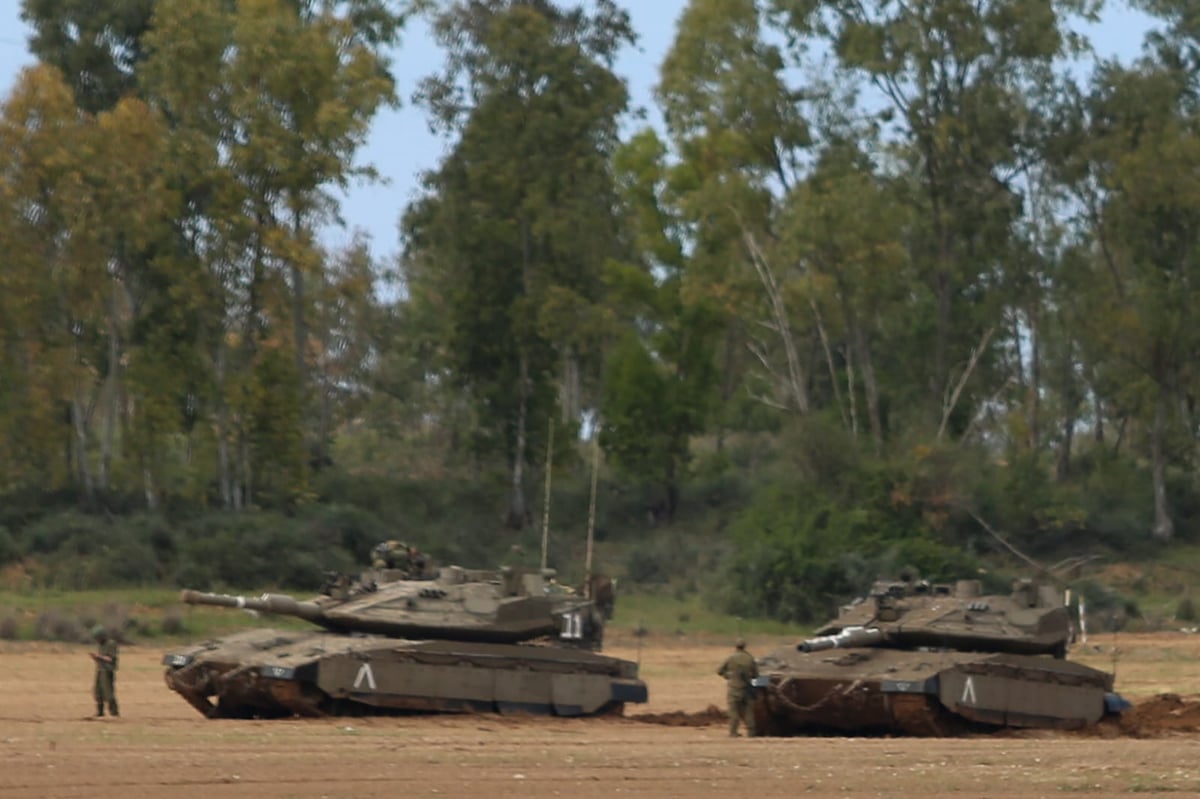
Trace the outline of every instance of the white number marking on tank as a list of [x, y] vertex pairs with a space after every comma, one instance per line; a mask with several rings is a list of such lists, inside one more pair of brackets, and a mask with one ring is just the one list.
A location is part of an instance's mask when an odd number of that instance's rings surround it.
[[583, 638], [582, 629], [583, 627], [581, 614], [577, 612], [563, 613], [563, 628], [561, 632], [560, 637], [564, 639], [577, 640]]
[[964, 687], [963, 694], [959, 702], [967, 704], [974, 704], [977, 702], [975, 690], [973, 683], [973, 677], [967, 677]]
[[364, 662], [360, 668], [356, 677], [353, 687], [356, 689], [360, 688], [364, 682], [370, 690], [376, 690], [376, 682], [369, 663]]

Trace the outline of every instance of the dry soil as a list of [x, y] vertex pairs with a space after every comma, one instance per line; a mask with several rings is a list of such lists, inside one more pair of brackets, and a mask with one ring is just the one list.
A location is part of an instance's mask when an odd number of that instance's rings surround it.
[[[1157, 792], [1200, 797], [1200, 635], [1177, 634], [1098, 639], [1077, 648], [1072, 657], [1108, 669], [1116, 663], [1118, 688], [1137, 702], [1125, 725], [1083, 735], [1045, 733], [953, 739], [845, 738], [729, 739], [721, 715], [708, 709], [722, 700], [723, 684], [713, 671], [728, 650], [724, 644], [678, 639], [609, 642], [608, 654], [640, 660], [652, 696], [649, 705], [628, 708], [624, 718], [572, 719], [484, 716], [448, 716], [272, 721], [207, 721], [163, 685], [159, 646], [125, 646], [118, 681], [122, 718], [90, 718], [92, 666], [85, 646], [0, 643], [0, 797], [7, 799], [55, 797], [172, 797], [479, 797], [485, 799], [560, 797], [756, 797], [991, 797], [1128, 796]], [[751, 649], [763, 653], [780, 641], [751, 640]]]

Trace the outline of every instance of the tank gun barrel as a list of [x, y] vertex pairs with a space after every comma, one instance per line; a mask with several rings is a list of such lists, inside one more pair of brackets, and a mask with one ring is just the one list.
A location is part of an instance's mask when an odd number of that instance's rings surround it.
[[181, 594], [181, 601], [187, 604], [206, 605], [240, 608], [279, 615], [293, 616], [314, 622], [321, 622], [324, 617], [323, 611], [317, 604], [307, 601], [299, 601], [288, 595], [265, 593], [259, 597], [249, 597], [209, 593], [185, 589]]
[[836, 634], [807, 639], [798, 645], [798, 649], [803, 652], [817, 652], [835, 648], [876, 646], [884, 642], [885, 638], [884, 632], [880, 628], [848, 627]]

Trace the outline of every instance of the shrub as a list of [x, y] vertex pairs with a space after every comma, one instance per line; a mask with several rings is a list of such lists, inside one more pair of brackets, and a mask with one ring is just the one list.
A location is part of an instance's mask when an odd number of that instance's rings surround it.
[[162, 632], [167, 635], [177, 635], [185, 633], [187, 630], [185, 620], [182, 612], [179, 608], [171, 607], [164, 612], [161, 624]]
[[641, 585], [660, 584], [675, 581], [692, 573], [701, 555], [696, 546], [690, 542], [689, 538], [677, 530], [670, 530], [632, 545], [627, 549], [624, 565], [624, 577], [632, 583]]
[[83, 624], [76, 618], [57, 611], [46, 611], [38, 616], [34, 625], [34, 638], [38, 640], [73, 642], [83, 642], [90, 640], [87, 631]]
[[18, 640], [20, 632], [20, 627], [18, 619], [12, 615], [7, 615], [0, 619], [0, 640]]
[[1099, 632], [1104, 631], [1118, 631], [1124, 629], [1132, 619], [1140, 619], [1142, 615], [1139, 605], [1133, 598], [1127, 597], [1107, 586], [1092, 580], [1082, 580], [1072, 584], [1071, 590], [1086, 601], [1088, 630]]
[[821, 462], [840, 473], [846, 482], [833, 486], [825, 476], [818, 481], [799, 482], [793, 479], [766, 486], [731, 527], [737, 547], [726, 568], [725, 609], [734, 614], [771, 617], [786, 621], [809, 622], [825, 619], [844, 601], [865, 591], [876, 577], [897, 575], [902, 568], [913, 567], [924, 578], [937, 581], [954, 579], [975, 571], [976, 561], [955, 542], [940, 541], [907, 477], [879, 465], [863, 466], [844, 456], [827, 458]]
[[17, 541], [6, 526], [0, 524], [0, 566], [19, 559], [23, 553]]

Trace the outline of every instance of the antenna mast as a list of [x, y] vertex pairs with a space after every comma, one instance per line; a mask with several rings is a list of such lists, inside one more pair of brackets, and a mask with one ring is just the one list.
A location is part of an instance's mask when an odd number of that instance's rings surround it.
[[548, 557], [548, 546], [550, 515], [552, 469], [554, 434], [554, 416], [550, 413], [548, 423], [548, 439], [546, 455], [544, 508], [541, 548], [541, 568], [543, 573], [547, 567]]
[[584, 584], [585, 596], [590, 599], [592, 592], [592, 567], [598, 473], [600, 450], [599, 444], [600, 418], [597, 414], [593, 432], [593, 455], [589, 509], [585, 566], [585, 580]]

